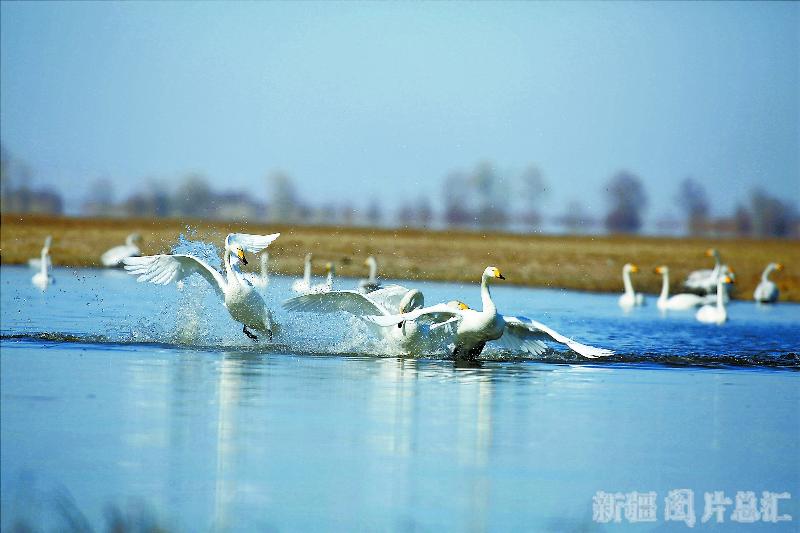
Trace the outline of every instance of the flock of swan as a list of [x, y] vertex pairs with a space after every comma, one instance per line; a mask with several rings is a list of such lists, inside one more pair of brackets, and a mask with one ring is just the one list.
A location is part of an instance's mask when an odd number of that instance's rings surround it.
[[[699, 322], [721, 324], [727, 321], [727, 312], [726, 305], [729, 300], [731, 287], [735, 282], [735, 274], [732, 268], [723, 263], [719, 251], [715, 249], [708, 249], [706, 255], [715, 259], [714, 269], [704, 269], [691, 272], [683, 283], [684, 287], [695, 292], [669, 295], [669, 268], [665, 265], [656, 267], [653, 273], [662, 275], [662, 289], [657, 300], [657, 308], [662, 311], [684, 311], [697, 309], [695, 317]], [[781, 263], [770, 263], [764, 270], [759, 284], [754, 291], [754, 300], [759, 303], [774, 303], [779, 299], [779, 288], [769, 277], [773, 272], [783, 270]], [[639, 271], [636, 265], [628, 263], [623, 268], [623, 281], [624, 291], [619, 300], [620, 307], [629, 312], [632, 308], [645, 305], [645, 294], [635, 292], [630, 275]]]
[[[377, 261], [371, 256], [364, 262], [369, 268], [369, 277], [360, 281], [354, 290], [333, 290], [334, 265], [326, 263], [326, 278], [319, 283], [311, 280], [312, 254], [305, 255], [304, 276], [293, 282], [290, 288], [297, 294], [282, 305], [287, 311], [319, 314], [346, 313], [358, 318], [377, 336], [402, 353], [425, 353], [446, 345], [457, 360], [474, 360], [481, 354], [487, 342], [493, 341], [510, 350], [539, 355], [547, 351], [546, 341], [559, 343], [588, 359], [613, 355], [613, 351], [580, 343], [557, 332], [536, 320], [499, 313], [491, 295], [490, 284], [505, 278], [497, 267], [489, 266], [482, 272], [480, 288], [482, 310], [473, 309], [457, 300], [426, 306], [422, 292], [397, 285], [382, 285], [377, 276]], [[142, 256], [137, 244], [140, 238], [136, 233], [128, 236], [125, 244], [113, 248], [102, 254], [101, 261], [106, 267], [121, 266], [139, 281], [163, 285], [178, 283], [195, 273], [201, 275], [213, 288], [232, 318], [242, 325], [242, 332], [254, 341], [259, 339], [257, 333], [272, 339], [279, 329], [259, 290], [269, 286], [268, 256], [265, 250], [281, 234], [261, 235], [231, 233], [225, 238], [222, 261], [224, 271], [220, 272], [205, 261], [190, 254], [165, 254]], [[661, 265], [653, 271], [662, 276], [663, 287], [656, 304], [661, 311], [698, 309], [695, 316], [699, 322], [722, 323], [727, 320], [728, 289], [734, 282], [734, 271], [722, 262], [718, 251], [711, 249], [706, 254], [716, 260], [714, 269], [693, 271], [684, 283], [685, 287], [705, 294], [684, 293], [669, 296], [669, 268]], [[624, 293], [619, 297], [619, 305], [626, 311], [645, 304], [645, 295], [634, 290], [631, 275], [639, 271], [638, 266], [628, 263], [623, 268]], [[33, 284], [43, 290], [54, 281], [49, 272], [52, 264], [49, 253], [52, 240], [48, 235], [39, 258], [30, 260], [28, 264], [40, 270], [32, 277]], [[757, 302], [775, 302], [779, 294], [778, 287], [768, 278], [772, 272], [782, 270], [782, 265], [772, 262], [764, 271], [761, 282], [753, 294]], [[261, 254], [261, 273], [242, 272], [240, 264], [248, 265], [247, 254]]]

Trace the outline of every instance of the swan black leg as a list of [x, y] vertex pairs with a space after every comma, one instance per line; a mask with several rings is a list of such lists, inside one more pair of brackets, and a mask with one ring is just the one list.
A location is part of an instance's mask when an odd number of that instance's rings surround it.
[[254, 334], [249, 331], [248, 330], [246, 325], [244, 325], [243, 328], [243, 333], [247, 335], [250, 339], [254, 340], [258, 340], [258, 337]]

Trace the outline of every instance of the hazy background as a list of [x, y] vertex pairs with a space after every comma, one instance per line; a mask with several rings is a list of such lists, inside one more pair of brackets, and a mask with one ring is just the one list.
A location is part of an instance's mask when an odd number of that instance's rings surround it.
[[[0, 120], [3, 150], [4, 212], [60, 210], [70, 214], [157, 215], [391, 225], [490, 227], [523, 231], [642, 231], [653, 233], [705, 232], [798, 236], [800, 193], [800, 7], [797, 3], [145, 3], [2, 2]], [[764, 215], [777, 212], [780, 219], [762, 231]]]

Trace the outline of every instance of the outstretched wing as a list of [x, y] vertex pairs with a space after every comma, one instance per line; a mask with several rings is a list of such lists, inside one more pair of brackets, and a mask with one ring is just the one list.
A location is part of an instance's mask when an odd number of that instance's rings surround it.
[[311, 293], [292, 298], [283, 303], [283, 307], [289, 311], [302, 312], [329, 313], [341, 311], [357, 316], [376, 315], [384, 315], [388, 312], [380, 305], [370, 300], [367, 296], [355, 291], [343, 290], [324, 293]]
[[233, 244], [237, 244], [243, 248], [246, 251], [253, 254], [258, 253], [269, 245], [281, 235], [278, 233], [267, 235], [258, 235], [239, 233], [230, 233], [226, 238], [226, 247], [229, 247]]
[[402, 286], [392, 284], [373, 291], [367, 295], [371, 301], [375, 302], [391, 312], [397, 312], [401, 302], [410, 289]]
[[445, 303], [417, 309], [407, 313], [378, 316], [366, 316], [365, 319], [380, 326], [386, 327], [395, 325], [407, 320], [416, 320], [422, 322], [427, 322], [434, 323], [447, 321], [455, 317], [460, 319], [462, 315], [462, 311]]
[[197, 272], [206, 279], [222, 298], [224, 295], [225, 282], [221, 274], [215, 269], [201, 260], [189, 255], [180, 254], [172, 255], [162, 254], [153, 256], [129, 257], [123, 259], [124, 267], [130, 274], [137, 276], [137, 282], [149, 282], [162, 285], [175, 281], [179, 281]]
[[502, 338], [509, 336], [520, 340], [548, 338], [554, 341], [565, 345], [577, 353], [585, 357], [590, 358], [604, 357], [606, 356], [613, 355], [614, 351], [590, 346], [575, 341], [558, 333], [542, 323], [524, 317], [504, 316], [506, 324], [506, 329]]

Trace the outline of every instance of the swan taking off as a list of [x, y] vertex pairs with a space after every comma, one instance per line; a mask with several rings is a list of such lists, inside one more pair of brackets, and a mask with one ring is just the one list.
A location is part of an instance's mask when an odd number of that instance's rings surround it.
[[727, 312], [723, 295], [726, 289], [726, 286], [734, 283], [733, 279], [727, 275], [720, 277], [717, 283], [716, 305], [704, 305], [696, 312], [696, 319], [701, 322], [706, 323], [712, 323], [721, 324], [727, 321]]
[[101, 256], [101, 263], [106, 267], [117, 267], [122, 266], [123, 260], [127, 257], [137, 257], [142, 254], [136, 243], [141, 242], [141, 236], [137, 233], [133, 233], [127, 236], [125, 244], [113, 247], [105, 252]]
[[42, 249], [39, 261], [39, 271], [32, 278], [32, 283], [44, 292], [51, 283], [54, 283], [54, 279], [49, 273], [49, 269], [52, 262], [49, 253], [49, 251], [52, 240], [51, 236], [47, 236]]
[[669, 296], [669, 270], [667, 266], [659, 266], [653, 271], [657, 274], [662, 274], [662, 289], [659, 297], [657, 301], [657, 306], [659, 310], [688, 310], [706, 303], [706, 298], [693, 294], [683, 293]]
[[733, 271], [726, 265], [722, 263], [721, 256], [717, 249], [712, 248], [705, 251], [705, 255], [709, 257], [713, 257], [715, 261], [715, 265], [713, 269], [707, 269], [697, 270], [690, 273], [684, 282], [684, 286], [689, 290], [700, 291], [710, 295], [715, 291], [719, 277], [727, 275], [733, 279], [732, 275]]
[[[391, 285], [365, 294], [352, 290], [342, 290], [319, 294], [309, 294], [295, 297], [285, 302], [282, 306], [289, 311], [300, 312], [326, 313], [343, 312], [361, 318], [374, 315], [387, 316], [409, 312], [424, 307], [424, 296], [419, 290], [411, 290], [398, 285]], [[430, 323], [423, 321], [407, 320], [394, 327], [381, 327], [369, 320], [365, 320], [374, 334], [380, 337], [392, 347], [393, 351], [406, 354], [416, 354], [429, 353], [444, 347], [453, 332], [453, 328], [432, 328]]]
[[772, 303], [777, 301], [779, 296], [779, 290], [776, 284], [768, 279], [770, 274], [774, 271], [778, 271], [779, 272], [783, 270], [783, 265], [779, 263], [770, 263], [765, 269], [762, 274], [761, 280], [754, 292], [754, 300], [761, 303]]
[[310, 280], [311, 274], [311, 267], [312, 253], [306, 253], [304, 261], [304, 274], [302, 279], [295, 280], [292, 285], [292, 290], [297, 293], [304, 294], [308, 292], [311, 286]]
[[365, 265], [369, 267], [369, 277], [366, 279], [362, 279], [359, 283], [359, 291], [363, 293], [368, 293], [380, 289], [381, 285], [377, 280], [377, 261], [373, 256], [369, 256], [365, 261]]
[[489, 281], [493, 279], [505, 279], [497, 268], [489, 266], [484, 270], [481, 281], [481, 296], [483, 309], [479, 311], [463, 306], [448, 304], [440, 304], [397, 315], [369, 316], [364, 318], [384, 327], [396, 327], [406, 321], [421, 321], [426, 320], [434, 323], [431, 327], [436, 328], [446, 324], [455, 323], [454, 348], [453, 355], [458, 360], [474, 360], [481, 352], [488, 341], [496, 341], [509, 350], [519, 350], [538, 355], [545, 352], [547, 346], [541, 341], [550, 340], [563, 344], [584, 357], [593, 358], [612, 355], [612, 351], [589, 346], [579, 343], [560, 334], [541, 323], [524, 317], [505, 316], [498, 313], [489, 291]]
[[[123, 260], [126, 271], [137, 277], [138, 282], [148, 282], [165, 285], [173, 281], [180, 281], [194, 273], [200, 274], [209, 282], [223, 302], [232, 318], [243, 325], [243, 331], [249, 338], [257, 340], [257, 336], [250, 332], [248, 328], [265, 333], [272, 339], [274, 326], [271, 314], [260, 295], [243, 276], [238, 267], [238, 260], [247, 265], [245, 252], [258, 253], [279, 237], [279, 233], [264, 236], [236, 233], [226, 236], [223, 258], [225, 269], [225, 276], [202, 260], [187, 254], [166, 254], [138, 257], [128, 257]], [[237, 257], [234, 262], [231, 257]]]
[[639, 270], [637, 265], [628, 263], [623, 266], [623, 276], [624, 292], [619, 299], [619, 305], [624, 309], [630, 309], [630, 308], [644, 305], [644, 295], [641, 293], [637, 293], [634, 291], [630, 276], [631, 273], [637, 273]]

